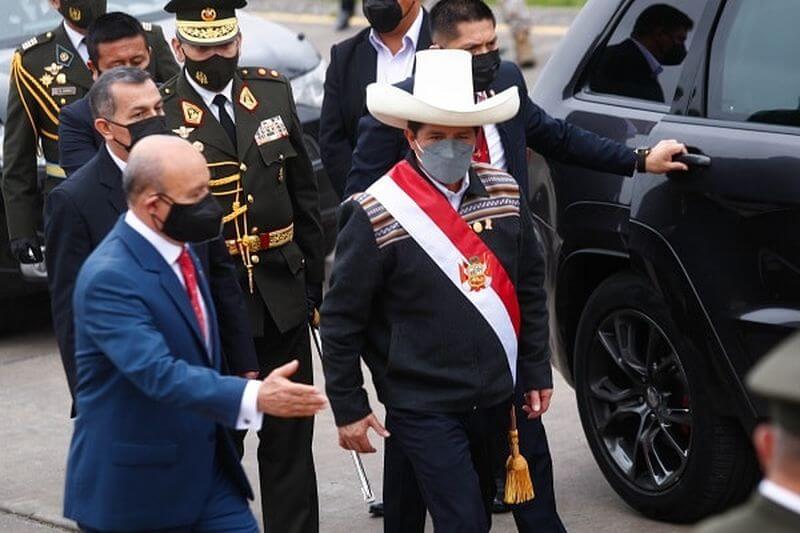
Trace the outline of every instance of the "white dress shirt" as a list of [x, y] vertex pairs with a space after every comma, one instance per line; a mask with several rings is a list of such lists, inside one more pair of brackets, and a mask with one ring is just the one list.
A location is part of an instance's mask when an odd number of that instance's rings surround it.
[[[502, 170], [507, 170], [507, 162], [505, 156], [501, 137], [495, 124], [488, 124], [483, 126], [484, 133], [489, 151], [490, 165], [494, 168]], [[480, 102], [488, 98], [484, 91], [477, 94], [476, 101]]]
[[121, 159], [113, 153], [113, 152], [109, 147], [106, 143], [105, 147], [110, 157], [120, 170], [123, 174], [127, 166], [127, 162]]
[[186, 78], [190, 84], [202, 99], [206, 106], [215, 118], [219, 121], [219, 110], [216, 104], [212, 103], [214, 99], [219, 93], [226, 97], [225, 109], [235, 125], [235, 113], [232, 98], [232, 92], [233, 80], [229, 81], [223, 90], [218, 93], [206, 89], [201, 86], [187, 73], [185, 73]]
[[[153, 246], [171, 268], [185, 289], [185, 281], [178, 262], [179, 257], [183, 251], [183, 247], [169, 241], [149, 227], [136, 216], [130, 209], [124, 216], [125, 222]], [[237, 419], [236, 429], [253, 429], [260, 430], [263, 414], [257, 410], [257, 400], [258, 392], [261, 382], [257, 380], [248, 380], [241, 399], [239, 415]], [[198, 285], [199, 303], [203, 314], [206, 347], [210, 342], [210, 326], [207, 308]], [[113, 160], [115, 156], [111, 154]]]
[[65, 21], [63, 25], [69, 39], [74, 48], [78, 53], [84, 64], [88, 64], [89, 57], [88, 48], [85, 40], [85, 36], [75, 30]]
[[765, 498], [787, 509], [796, 514], [800, 515], [800, 494], [796, 493], [777, 484], [767, 479], [763, 479], [759, 485], [758, 489], [760, 494]]
[[663, 71], [663, 67], [660, 63], [650, 51], [650, 50], [634, 38], [630, 38], [637, 46], [645, 58], [651, 70], [653, 77], [655, 78]]
[[379, 35], [374, 29], [370, 29], [369, 40], [377, 53], [376, 82], [384, 84], [395, 84], [404, 80], [412, 75], [416, 50], [418, 41], [422, 26], [423, 16], [423, 10], [420, 9], [417, 17], [403, 37], [401, 49], [395, 54], [384, 44]]

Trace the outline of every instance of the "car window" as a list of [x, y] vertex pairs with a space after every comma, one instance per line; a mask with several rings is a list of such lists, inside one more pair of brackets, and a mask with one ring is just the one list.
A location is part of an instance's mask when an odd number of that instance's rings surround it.
[[800, 17], [800, 3], [796, 0], [770, 0], [766, 2], [735, 0], [726, 5], [713, 41], [709, 73], [708, 117], [726, 120], [757, 122], [794, 126], [800, 126], [800, 33], [796, 25]]
[[672, 103], [682, 66], [693, 36], [693, 30], [706, 6], [707, 0], [641, 0], [633, 3], [624, 15], [606, 43], [598, 52], [590, 64], [586, 88], [589, 92], [613, 95], [659, 103]]

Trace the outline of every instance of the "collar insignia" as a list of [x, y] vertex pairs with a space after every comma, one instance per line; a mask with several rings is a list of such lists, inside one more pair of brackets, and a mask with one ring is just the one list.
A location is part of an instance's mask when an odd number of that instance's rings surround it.
[[197, 126], [201, 125], [204, 113], [202, 109], [196, 105], [184, 100], [181, 103], [185, 123], [193, 126]]
[[59, 66], [60, 65], [68, 68], [71, 64], [71, 63], [75, 55], [60, 44], [56, 48], [56, 60]]
[[252, 113], [258, 106], [258, 102], [253, 94], [246, 85], [242, 87], [239, 97], [239, 103], [246, 109]]

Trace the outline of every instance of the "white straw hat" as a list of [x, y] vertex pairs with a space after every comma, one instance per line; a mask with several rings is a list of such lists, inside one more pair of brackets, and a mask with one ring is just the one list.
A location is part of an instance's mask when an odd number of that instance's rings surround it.
[[391, 85], [372, 83], [366, 88], [366, 104], [369, 111], [379, 122], [405, 130], [409, 121], [430, 124], [459, 127], [472, 127], [503, 122], [513, 117], [519, 110], [519, 92], [515, 86], [476, 104], [472, 76], [472, 54], [463, 50], [430, 49], [417, 52], [413, 94]]

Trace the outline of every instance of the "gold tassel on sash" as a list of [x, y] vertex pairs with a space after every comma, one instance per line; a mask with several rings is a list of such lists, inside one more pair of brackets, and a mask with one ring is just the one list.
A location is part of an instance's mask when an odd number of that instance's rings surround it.
[[507, 460], [506, 465], [507, 474], [505, 486], [504, 502], [507, 504], [520, 504], [534, 499], [534, 489], [527, 461], [520, 453], [519, 446], [519, 436], [517, 428], [515, 408], [512, 403], [511, 410], [511, 426], [509, 432], [510, 455]]

